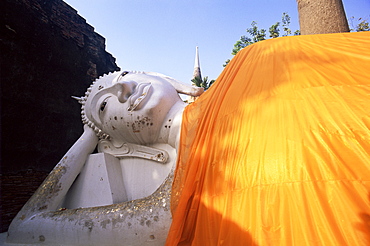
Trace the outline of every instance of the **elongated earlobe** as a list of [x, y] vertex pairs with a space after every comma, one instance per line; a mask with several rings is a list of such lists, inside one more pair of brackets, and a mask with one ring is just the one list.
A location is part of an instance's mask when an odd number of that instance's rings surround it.
[[131, 73], [140, 73], [154, 76], [161, 77], [161, 78], [166, 80], [167, 81], [174, 87], [177, 92], [183, 94], [191, 96], [196, 97], [200, 96], [204, 91], [204, 88], [200, 87], [197, 87], [182, 83], [179, 81], [173, 78], [159, 73], [153, 72], [137, 72], [135, 71]]
[[175, 86], [176, 91], [179, 93], [185, 94], [190, 96], [197, 97], [201, 95], [204, 91], [204, 88], [200, 87], [188, 86], [183, 87], [177, 86]]

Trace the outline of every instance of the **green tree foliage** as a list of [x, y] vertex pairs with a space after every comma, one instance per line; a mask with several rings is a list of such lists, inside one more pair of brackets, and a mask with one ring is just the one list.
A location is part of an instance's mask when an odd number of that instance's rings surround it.
[[[235, 56], [240, 50], [254, 43], [265, 40], [267, 35], [266, 29], [258, 29], [257, 22], [253, 21], [250, 28], [247, 29], [248, 36], [243, 35], [235, 44], [231, 54]], [[288, 36], [293, 34], [289, 27], [291, 19], [289, 15], [285, 11], [282, 15], [281, 22], [277, 22], [269, 27], [268, 31], [269, 35], [269, 38], [276, 38], [280, 36]], [[351, 27], [350, 31], [355, 32], [366, 31], [370, 31], [370, 25], [368, 19], [360, 18], [356, 18], [352, 16], [349, 23]], [[293, 35], [300, 35], [300, 31], [296, 30]], [[230, 62], [230, 58], [223, 65], [224, 67]], [[281, 33], [280, 27], [283, 29]]]
[[358, 19], [353, 16], [350, 19], [350, 23], [351, 29], [349, 30], [353, 32], [370, 31], [370, 27], [368, 19], [360, 18], [358, 18]]
[[[267, 29], [258, 29], [257, 22], [253, 21], [250, 25], [252, 26], [245, 31], [250, 35], [246, 36], [244, 35], [235, 43], [231, 55], [235, 55], [242, 49], [254, 43], [268, 39], [266, 38], [269, 33], [269, 38], [276, 38], [280, 36], [288, 36], [293, 33], [289, 27], [290, 23], [290, 17], [285, 11], [282, 15], [282, 18], [281, 22], [277, 22], [269, 27], [267, 34]], [[299, 29], [292, 34], [296, 35], [300, 35]], [[223, 66], [225, 67], [230, 61], [229, 58]], [[283, 29], [281, 34], [280, 27]]]
[[195, 77], [195, 78], [191, 80], [194, 85], [198, 87], [203, 87], [205, 91], [206, 90], [210, 88], [209, 87], [216, 81], [214, 80], [208, 80], [208, 76], [206, 76], [202, 79], [198, 77]]

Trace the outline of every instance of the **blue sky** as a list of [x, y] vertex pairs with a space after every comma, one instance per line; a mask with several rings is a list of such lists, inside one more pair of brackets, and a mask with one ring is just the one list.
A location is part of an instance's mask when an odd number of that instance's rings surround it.
[[[207, 76], [211, 79], [216, 79], [223, 69], [222, 64], [228, 59], [232, 57], [231, 52], [234, 44], [241, 36], [246, 34], [245, 30], [250, 27], [251, 21], [256, 21], [259, 27], [265, 29], [280, 20], [283, 12], [287, 12], [291, 18], [291, 26], [292, 31], [299, 30], [297, 5], [295, 0], [64, 0], [70, 5], [95, 28], [95, 31], [106, 38], [106, 48], [117, 60], [117, 64], [123, 70], [133, 70], [159, 72], [175, 78], [185, 83], [189, 83], [193, 72], [195, 52], [195, 47], [199, 45], [200, 63], [203, 76]], [[342, 0], [348, 17], [352, 16], [370, 19], [370, 0]]]

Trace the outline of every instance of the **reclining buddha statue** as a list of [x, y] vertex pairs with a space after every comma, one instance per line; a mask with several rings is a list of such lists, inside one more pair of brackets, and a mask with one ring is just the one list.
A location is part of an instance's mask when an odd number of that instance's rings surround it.
[[[174, 79], [157, 73], [133, 72], [117, 72], [99, 78], [87, 91], [84, 97], [76, 98], [82, 105], [83, 134], [65, 155], [43, 183], [14, 219], [8, 231], [7, 244], [78, 245], [311, 245], [370, 245], [370, 72], [370, 32], [285, 37], [262, 41], [245, 48], [234, 57], [211, 87], [206, 91], [181, 84]], [[187, 106], [177, 94], [183, 93], [200, 98]]]
[[[62, 243], [66, 245], [80, 244], [111, 245], [113, 241], [119, 245], [143, 245], [146, 241], [164, 244], [171, 221], [170, 206], [170, 193], [181, 122], [182, 112], [186, 105], [179, 96], [178, 92], [198, 97], [204, 89], [182, 84], [172, 78], [161, 74], [131, 71], [110, 73], [96, 80], [88, 89], [84, 97], [76, 98], [82, 105], [81, 115], [84, 126], [84, 133], [69, 150], [21, 211], [10, 226], [8, 240], [15, 243], [20, 242], [56, 244]], [[91, 154], [98, 145], [99, 154]], [[95, 175], [95, 179], [90, 176]]]

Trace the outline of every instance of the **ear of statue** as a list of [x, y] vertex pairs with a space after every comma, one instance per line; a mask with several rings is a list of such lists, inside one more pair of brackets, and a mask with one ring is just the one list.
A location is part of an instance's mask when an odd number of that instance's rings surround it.
[[197, 87], [182, 83], [179, 81], [173, 78], [159, 73], [153, 72], [145, 72], [145, 74], [161, 77], [162, 78], [169, 82], [176, 90], [179, 93], [191, 96], [196, 97], [200, 96], [204, 91], [204, 88], [200, 87]]
[[182, 83], [177, 80], [170, 77], [166, 76], [163, 75], [163, 78], [173, 85], [172, 86], [176, 89], [176, 91], [179, 93], [195, 97], [199, 96], [204, 92], [204, 88], [200, 87], [197, 87], [185, 84]]
[[204, 88], [200, 87], [196, 87], [192, 86], [193, 87], [183, 88], [185, 89], [181, 88], [176, 88], [177, 92], [180, 93], [188, 95], [195, 97], [197, 97], [201, 95], [204, 91]]

